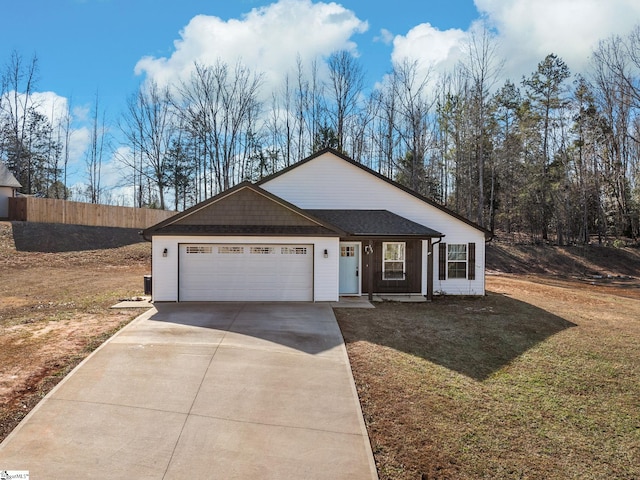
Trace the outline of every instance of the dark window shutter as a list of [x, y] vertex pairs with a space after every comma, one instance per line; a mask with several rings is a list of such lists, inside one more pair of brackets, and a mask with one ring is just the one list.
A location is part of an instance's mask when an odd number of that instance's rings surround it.
[[467, 276], [468, 280], [475, 280], [475, 264], [476, 260], [475, 249], [475, 243], [468, 243], [468, 265]]
[[446, 280], [447, 260], [447, 248], [446, 243], [439, 243], [439, 268], [438, 272], [439, 276], [439, 280]]

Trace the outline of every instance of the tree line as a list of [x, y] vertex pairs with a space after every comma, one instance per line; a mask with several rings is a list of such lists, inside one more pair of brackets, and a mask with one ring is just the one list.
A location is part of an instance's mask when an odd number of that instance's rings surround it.
[[[398, 63], [376, 88], [366, 91], [364, 68], [349, 51], [334, 52], [323, 65], [315, 63], [306, 68], [300, 59], [275, 91], [266, 92], [264, 76], [239, 63], [195, 64], [190, 78], [162, 87], [147, 81], [129, 99], [118, 125], [124, 144], [115, 153], [125, 172], [124, 180], [135, 189], [135, 205], [182, 210], [244, 180], [257, 180], [286, 167], [323, 148], [332, 147], [372, 169], [431, 198], [488, 229], [527, 235], [532, 241], [551, 241], [564, 244], [626, 236], [637, 239], [640, 229], [640, 25], [627, 36], [604, 39], [594, 49], [588, 74], [572, 75], [564, 60], [551, 52], [528, 76], [498, 84], [503, 63], [490, 32], [481, 29], [470, 36], [463, 60], [452, 71], [440, 76], [411, 61]], [[24, 65], [19, 55], [13, 55], [3, 75], [0, 102], [0, 159], [7, 163], [27, 192], [62, 198], [68, 197], [65, 174], [69, 158], [69, 119], [53, 123], [28, 100], [33, 97], [37, 61]], [[100, 182], [100, 167], [111, 146], [96, 94], [90, 147], [85, 155], [87, 187], [81, 194], [89, 201], [105, 201], [105, 192]]]

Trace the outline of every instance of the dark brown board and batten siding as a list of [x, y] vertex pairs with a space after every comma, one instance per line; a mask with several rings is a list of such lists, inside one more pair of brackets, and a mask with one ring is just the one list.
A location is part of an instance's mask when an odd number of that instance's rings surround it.
[[270, 225], [293, 226], [313, 226], [318, 225], [298, 213], [286, 208], [250, 189], [246, 188], [201, 209], [177, 221], [175, 225]]
[[[406, 242], [405, 280], [383, 280], [382, 271], [383, 240], [373, 240], [373, 252], [372, 256], [373, 276], [373, 293], [420, 293], [422, 286], [422, 269], [427, 267], [422, 265], [422, 240], [393, 239], [387, 239], [383, 242]], [[363, 272], [361, 280], [363, 293], [369, 293], [368, 283], [369, 274], [367, 265], [369, 261], [368, 256], [363, 253]], [[368, 241], [363, 239], [363, 245], [367, 245]]]

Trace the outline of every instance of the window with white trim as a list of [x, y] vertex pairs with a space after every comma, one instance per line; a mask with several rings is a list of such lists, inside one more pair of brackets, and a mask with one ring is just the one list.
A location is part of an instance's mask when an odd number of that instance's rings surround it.
[[406, 245], [405, 242], [383, 242], [383, 280], [405, 280], [406, 249]]
[[452, 279], [463, 279], [467, 278], [467, 244], [448, 244], [447, 259], [447, 278]]

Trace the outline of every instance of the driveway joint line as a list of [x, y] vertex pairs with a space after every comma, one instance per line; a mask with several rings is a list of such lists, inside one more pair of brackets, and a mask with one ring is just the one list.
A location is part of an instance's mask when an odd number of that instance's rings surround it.
[[224, 332], [210, 359], [206, 369], [205, 370], [200, 381], [198, 388], [194, 396], [188, 411], [185, 416], [182, 426], [174, 444], [173, 448], [162, 477], [164, 479], [168, 472], [183, 434], [185, 428], [190, 416], [203, 384], [215, 357], [219, 347], [224, 339], [227, 333], [242, 311], [245, 305], [241, 304], [239, 309], [235, 313], [233, 319], [226, 330], [221, 330]]
[[45, 400], [48, 401], [65, 402], [92, 405], [99, 405], [125, 408], [132, 409], [174, 414], [183, 415], [187, 416], [190, 413], [184, 411], [170, 410], [166, 410], [135, 405], [124, 404], [120, 403], [102, 402], [83, 400], [64, 398], [55, 397], [51, 397], [47, 399], [43, 399], [43, 403]]
[[226, 421], [234, 423], [254, 425], [276, 427], [299, 430], [330, 433], [341, 435], [346, 435], [356, 437], [362, 437], [362, 433], [358, 432], [357, 433], [315, 428], [300, 426], [275, 423], [270, 423], [235, 419], [209, 415], [198, 414], [190, 413], [189, 416]]

